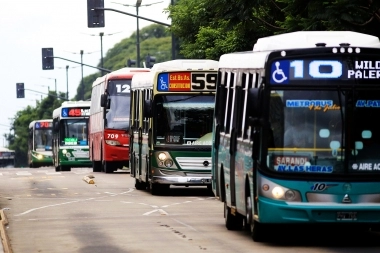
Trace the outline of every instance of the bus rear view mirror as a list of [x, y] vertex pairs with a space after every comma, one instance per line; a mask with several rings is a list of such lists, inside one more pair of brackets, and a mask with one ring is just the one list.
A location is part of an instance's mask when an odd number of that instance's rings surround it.
[[261, 109], [262, 111], [261, 104], [262, 104], [261, 97], [261, 90], [258, 88], [252, 88], [248, 90], [247, 107], [247, 116], [254, 118], [259, 118], [261, 115]]
[[144, 100], [144, 103], [143, 116], [148, 118], [152, 117], [152, 100]]
[[56, 120], [53, 124], [53, 128], [54, 132], [58, 132], [59, 130], [59, 125], [57, 121]]
[[102, 107], [106, 107], [107, 105], [108, 96], [106, 94], [102, 94], [100, 98], [100, 106]]

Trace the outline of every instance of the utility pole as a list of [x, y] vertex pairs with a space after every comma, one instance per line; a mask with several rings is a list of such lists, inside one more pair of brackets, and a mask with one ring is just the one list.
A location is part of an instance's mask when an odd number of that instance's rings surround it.
[[83, 50], [80, 50], [81, 58], [81, 77], [82, 75], [81, 82], [81, 100], [85, 101], [84, 100], [84, 87], [83, 72]]

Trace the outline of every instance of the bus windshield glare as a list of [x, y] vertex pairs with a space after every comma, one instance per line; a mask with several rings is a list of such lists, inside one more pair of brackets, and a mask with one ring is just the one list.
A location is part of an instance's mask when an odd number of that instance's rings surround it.
[[155, 125], [156, 135], [156, 139], [155, 143], [160, 145], [165, 144], [190, 145], [211, 145], [212, 135], [212, 119], [214, 108], [215, 95], [180, 95], [157, 95], [155, 99], [155, 106], [157, 120]]
[[347, 88], [338, 90], [275, 90], [271, 92], [269, 117], [270, 125], [270, 137], [268, 143], [267, 165], [269, 170], [276, 171], [280, 173], [304, 173], [347, 174], [380, 173], [380, 130], [374, 123], [373, 116], [378, 114], [380, 107], [380, 91], [352, 89]]

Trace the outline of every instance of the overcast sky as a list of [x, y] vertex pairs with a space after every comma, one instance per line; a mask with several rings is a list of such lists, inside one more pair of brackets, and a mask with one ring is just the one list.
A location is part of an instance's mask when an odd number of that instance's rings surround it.
[[[66, 92], [68, 83], [69, 98], [71, 99], [75, 96], [77, 87], [81, 80], [81, 65], [60, 59], [54, 59], [55, 70], [42, 70], [42, 62], [41, 49], [50, 47], [54, 49], [54, 56], [80, 62], [81, 58], [80, 51], [84, 50], [83, 63], [93, 66], [97, 66], [101, 59], [100, 32], [104, 32], [103, 41], [103, 53], [104, 57], [107, 51], [123, 39], [128, 37], [137, 30], [136, 18], [112, 11], [105, 11], [105, 28], [87, 28], [87, 0], [0, 0], [0, 71], [1, 75], [0, 110], [0, 146], [8, 146], [3, 135], [9, 132], [9, 127], [16, 113], [29, 105], [36, 106], [36, 101], [47, 95], [26, 90], [24, 99], [16, 99], [16, 83], [24, 83], [26, 89], [47, 93], [48, 89], [55, 90], [55, 82], [58, 91]], [[142, 4], [139, 10], [139, 16], [144, 17], [164, 23], [170, 24], [170, 20], [162, 11], [170, 4], [171, 0], [142, 0]], [[115, 9], [125, 12], [136, 14], [135, 0], [104, 0], [104, 7]], [[84, 65], [83, 72], [84, 77], [99, 71]], [[139, 28], [149, 26], [152, 22], [139, 19]], [[133, 5], [131, 7], [123, 6], [123, 4]], [[68, 64], [68, 71], [65, 70]]]

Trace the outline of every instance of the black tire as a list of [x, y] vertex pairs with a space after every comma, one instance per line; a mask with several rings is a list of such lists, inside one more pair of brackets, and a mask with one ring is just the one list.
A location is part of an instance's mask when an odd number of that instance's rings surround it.
[[103, 168], [105, 173], [110, 174], [108, 173], [113, 173], [114, 171], [114, 166], [109, 162], [104, 161]]
[[253, 221], [251, 227], [251, 236], [253, 240], [253, 241], [258, 242], [265, 242], [267, 238], [267, 231], [266, 226], [256, 221]]
[[56, 173], [57, 172], [61, 171], [61, 167], [60, 166], [56, 166], [55, 169]]
[[243, 217], [237, 213], [234, 216], [231, 212], [231, 208], [229, 207], [228, 206], [226, 200], [224, 203], [224, 211], [225, 225], [228, 230], [239, 230], [242, 228], [243, 222]]
[[252, 201], [250, 196], [247, 196], [246, 199], [245, 203], [246, 209], [246, 215], [244, 223], [244, 229], [252, 233], [252, 230], [253, 226], [251, 225], [253, 222], [253, 218], [252, 214], [253, 206]]
[[69, 166], [62, 166], [61, 164], [60, 168], [61, 166], [61, 171], [71, 171], [71, 167]]
[[141, 182], [137, 179], [135, 179], [135, 188], [138, 190], [145, 190], [146, 188], [146, 184], [143, 182]]
[[102, 168], [101, 164], [101, 161], [94, 161], [93, 159], [92, 164], [93, 172], [101, 172], [101, 166]]

